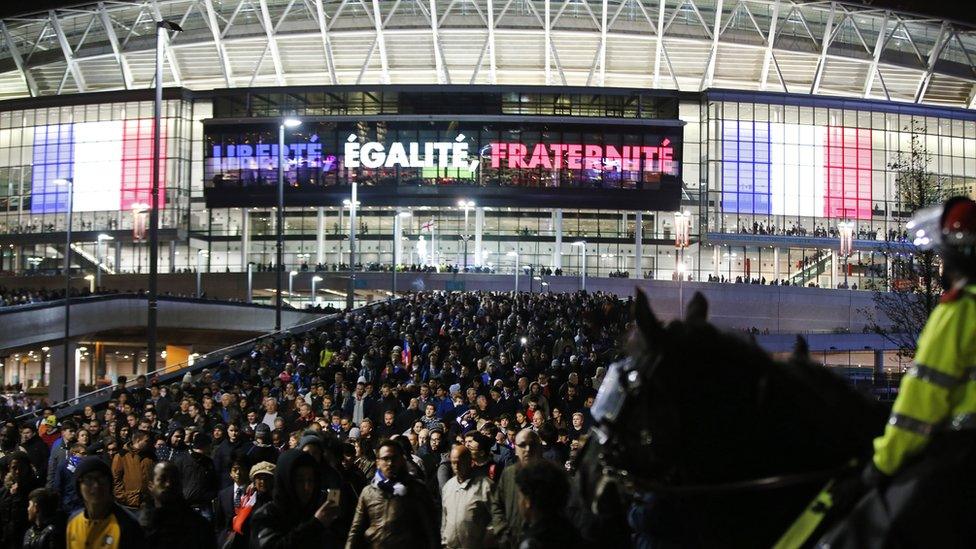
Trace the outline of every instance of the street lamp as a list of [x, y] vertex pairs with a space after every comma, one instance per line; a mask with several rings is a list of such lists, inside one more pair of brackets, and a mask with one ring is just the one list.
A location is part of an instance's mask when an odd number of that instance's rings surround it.
[[114, 240], [113, 236], [104, 233], [97, 236], [96, 249], [97, 260], [96, 271], [96, 288], [101, 287], [101, 272], [103, 268], [103, 256], [102, 251], [104, 242], [110, 240]]
[[844, 259], [844, 286], [848, 289], [848, 275], [849, 263], [848, 259], [853, 250], [853, 237], [855, 226], [854, 222], [848, 221], [838, 222], [838, 229], [840, 241], [839, 249], [839, 253]]
[[349, 207], [350, 211], [349, 219], [350, 223], [349, 277], [347, 290], [346, 303], [347, 310], [352, 310], [354, 302], [355, 278], [356, 244], [356, 212], [357, 208], [360, 204], [357, 198], [357, 182], [353, 180], [351, 186], [351, 199], [344, 200], [343, 204]]
[[691, 216], [689, 211], [679, 211], [674, 213], [675, 232], [676, 264], [676, 270], [679, 280], [679, 290], [678, 317], [681, 318], [683, 314], [683, 281], [686, 268], [683, 261], [685, 248], [689, 247], [690, 239]]
[[316, 288], [316, 284], [324, 279], [317, 275], [311, 278], [311, 299], [313, 307], [317, 303]]
[[68, 401], [68, 380], [70, 355], [69, 351], [70, 311], [71, 286], [70, 279], [71, 245], [71, 233], [73, 217], [73, 180], [68, 178], [54, 180], [55, 185], [67, 187], [67, 214], [66, 237], [64, 256], [65, 288], [64, 307], [63, 366], [63, 380], [62, 401]]
[[200, 249], [202, 250], [198, 250], [196, 262], [196, 296], [198, 299], [202, 297], [202, 262], [203, 258], [209, 256], [209, 252], [206, 250]]
[[582, 253], [581, 266], [581, 290], [584, 291], [586, 290], [586, 240], [581, 240], [573, 243], [572, 245], [575, 246], [580, 247]]
[[289, 272], [288, 287], [288, 292], [290, 298], [293, 294], [293, 279], [298, 273], [297, 271], [293, 270]]
[[275, 326], [275, 331], [279, 332], [281, 328], [282, 304], [282, 274], [284, 262], [283, 257], [284, 191], [284, 155], [285, 145], [284, 136], [285, 128], [294, 128], [300, 125], [301, 121], [295, 118], [288, 117], [283, 119], [279, 125], [278, 162], [277, 206], [276, 221], [276, 269], [275, 273], [276, 291]]
[[515, 269], [514, 290], [517, 295], [519, 288], [519, 283], [518, 285], [519, 277], [519, 255], [517, 251], [509, 251], [506, 255], [510, 257], [514, 257], [515, 263]]
[[464, 210], [464, 234], [461, 235], [463, 242], [463, 252], [464, 250], [463, 266], [464, 272], [467, 272], [468, 264], [468, 259], [467, 246], [470, 235], [468, 229], [469, 210], [475, 207], [475, 202], [470, 200], [460, 200], [458, 206]]
[[406, 211], [395, 213], [394, 217], [393, 244], [392, 278], [391, 293], [394, 298], [396, 296], [397, 288], [398, 247], [400, 247], [401, 223], [401, 219], [406, 219], [412, 217], [412, 212]]
[[182, 32], [180, 25], [170, 21], [161, 20], [156, 22], [156, 32], [155, 51], [156, 55], [155, 74], [155, 92], [153, 124], [153, 142], [151, 177], [150, 225], [149, 286], [147, 321], [147, 372], [155, 371], [156, 362], [158, 295], [158, 264], [159, 189], [163, 83], [162, 79], [163, 63], [163, 48], [164, 38], [168, 38], [167, 31]]

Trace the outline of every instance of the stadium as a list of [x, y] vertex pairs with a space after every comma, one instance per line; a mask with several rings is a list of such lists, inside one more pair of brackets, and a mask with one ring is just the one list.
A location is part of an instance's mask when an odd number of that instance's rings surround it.
[[[906, 245], [908, 212], [898, 192], [899, 160], [922, 144], [931, 171], [946, 191], [971, 195], [976, 177], [976, 35], [967, 24], [885, 9], [836, 2], [742, 1], [344, 0], [157, 0], [137, 2], [66, 3], [60, 8], [15, 14], [0, 22], [0, 266], [7, 287], [61, 289], [66, 235], [72, 245], [71, 286], [137, 291], [147, 285], [154, 72], [157, 52], [162, 62], [163, 95], [157, 264], [163, 292], [274, 304], [279, 129], [283, 140], [283, 261], [289, 306], [364, 304], [398, 291], [389, 266], [400, 265], [400, 289], [572, 291], [584, 288], [628, 295], [640, 284], [676, 315], [687, 288], [708, 289], [720, 323], [735, 329], [784, 334], [868, 330], [858, 311], [871, 308], [872, 293], [900, 283], [887, 258]], [[888, 346], [861, 340], [823, 343], [824, 361], [880, 369], [886, 360], [903, 365]], [[42, 380], [41, 337], [6, 343], [4, 383]], [[144, 350], [121, 351], [132, 364], [92, 366], [86, 384], [112, 372], [138, 373]], [[756, 315], [742, 311], [743, 302], [767, 309]], [[176, 23], [157, 38], [157, 21]], [[719, 287], [738, 282], [762, 287]]]

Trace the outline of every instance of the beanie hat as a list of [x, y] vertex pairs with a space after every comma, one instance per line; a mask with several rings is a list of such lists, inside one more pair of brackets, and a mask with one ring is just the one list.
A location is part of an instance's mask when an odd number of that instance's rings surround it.
[[103, 474], [110, 479], [112, 479], [112, 472], [110, 466], [100, 458], [95, 456], [89, 456], [82, 459], [75, 469], [74, 476], [76, 486], [80, 484], [81, 480], [87, 473], [98, 472]]

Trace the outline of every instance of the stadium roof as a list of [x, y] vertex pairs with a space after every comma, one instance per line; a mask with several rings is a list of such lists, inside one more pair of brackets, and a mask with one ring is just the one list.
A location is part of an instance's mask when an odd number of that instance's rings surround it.
[[166, 36], [164, 84], [194, 89], [302, 85], [410, 83], [415, 84], [536, 84], [678, 89], [684, 91], [724, 88], [857, 97], [973, 108], [976, 102], [976, 29], [967, 24], [874, 7], [834, 2], [795, 2], [787, 0], [145, 0], [137, 2], [104, 1], [8, 17], [0, 21], [0, 99], [148, 87], [152, 83], [154, 63], [154, 21], [164, 18], [181, 24], [185, 32]]

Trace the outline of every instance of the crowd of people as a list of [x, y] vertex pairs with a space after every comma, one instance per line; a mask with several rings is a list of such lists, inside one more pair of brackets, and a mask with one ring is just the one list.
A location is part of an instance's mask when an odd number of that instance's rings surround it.
[[[64, 288], [54, 289], [20, 288], [7, 288], [0, 286], [0, 307], [23, 305], [64, 299], [65, 292]], [[114, 290], [98, 290], [91, 292], [89, 288], [79, 289], [72, 288], [71, 298], [79, 298], [118, 292]]]
[[122, 378], [104, 409], [88, 407], [67, 416], [49, 408], [17, 420], [9, 407], [0, 408], [5, 423], [0, 432], [0, 547], [253, 547], [572, 547], [604, 544], [627, 528], [609, 528], [583, 506], [571, 482], [573, 456], [583, 445], [592, 419], [588, 411], [610, 362], [619, 358], [621, 338], [629, 321], [629, 303], [605, 294], [474, 293], [421, 293], [342, 316], [319, 331], [259, 342], [245, 356], [231, 357], [169, 385], [140, 375], [131, 384]]
[[[839, 238], [839, 228], [822, 224], [815, 224], [811, 229], [790, 221], [789, 227], [783, 226], [778, 227], [775, 223], [762, 221], [754, 221], [750, 224], [738, 218], [737, 222], [738, 232], [744, 234], [767, 236], [799, 236], [804, 237], [809, 236], [817, 238]], [[856, 228], [853, 237], [860, 240], [873, 240], [891, 242], [908, 242], [908, 234], [906, 230], [900, 229], [890, 229], [886, 231], [880, 227], [873, 229], [867, 226], [861, 225]]]

